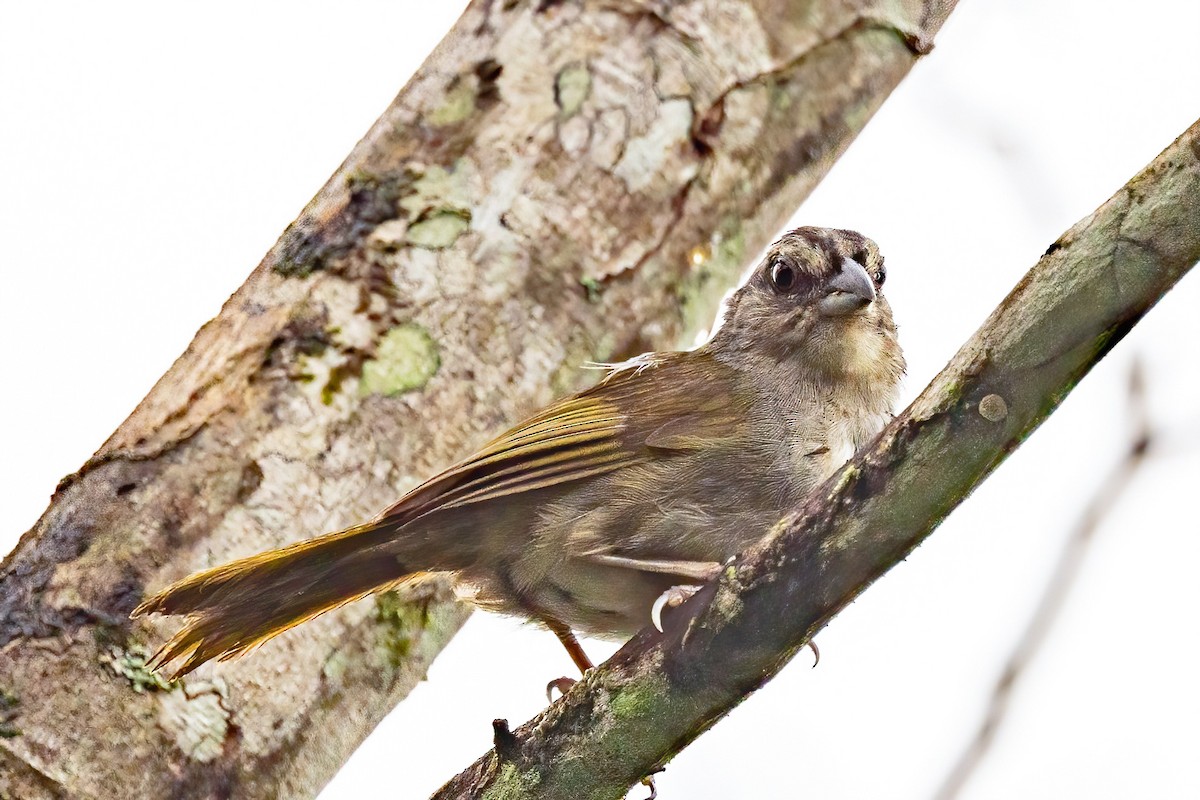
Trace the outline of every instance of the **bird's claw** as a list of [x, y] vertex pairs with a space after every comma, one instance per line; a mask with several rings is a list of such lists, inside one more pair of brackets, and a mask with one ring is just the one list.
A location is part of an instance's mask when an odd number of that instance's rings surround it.
[[653, 774], [645, 776], [641, 779], [640, 783], [650, 789], [650, 793], [645, 800], [656, 800], [657, 796], [657, 789], [655, 780]]
[[553, 691], [557, 690], [562, 697], [577, 681], [567, 677], [561, 677], [549, 682], [546, 687], [546, 694], [548, 702], [553, 702]]
[[654, 601], [651, 611], [651, 619], [654, 626], [659, 632], [663, 632], [663, 627], [661, 619], [661, 615], [664, 608], [674, 608], [680, 606], [698, 592], [701, 587], [693, 585], [676, 585], [668, 589]]

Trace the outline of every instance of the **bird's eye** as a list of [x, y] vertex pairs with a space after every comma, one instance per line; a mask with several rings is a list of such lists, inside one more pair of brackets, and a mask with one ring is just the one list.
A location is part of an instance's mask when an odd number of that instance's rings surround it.
[[796, 274], [794, 269], [789, 265], [781, 260], [776, 260], [771, 263], [768, 274], [771, 285], [777, 291], [781, 293], [785, 293], [793, 289], [796, 284]]
[[876, 287], [878, 288], [882, 287], [885, 282], [887, 275], [886, 268], [883, 263], [880, 263], [875, 278]]

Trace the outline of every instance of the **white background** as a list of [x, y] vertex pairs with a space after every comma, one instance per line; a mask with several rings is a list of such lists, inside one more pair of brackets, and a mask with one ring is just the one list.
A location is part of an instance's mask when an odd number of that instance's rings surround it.
[[[0, 553], [9, 550], [43, 510], [57, 479], [81, 466], [239, 284], [453, 22], [461, 4], [398, 2], [141, 4], [0, 4], [0, 344], [3, 348], [0, 422]], [[1200, 797], [1196, 627], [1200, 535], [1193, 504], [1200, 471], [1200, 376], [1195, 348], [1200, 276], [1189, 276], [1080, 387], [1063, 408], [910, 559], [890, 573], [820, 634], [823, 662], [813, 671], [807, 653], [671, 764], [658, 785], [666, 798], [929, 798], [976, 723], [994, 679], [1081, 508], [1123, 447], [1124, 382], [1134, 353], [1148, 361], [1150, 395], [1163, 447], [1100, 531], [1081, 579], [1047, 645], [1016, 691], [1013, 713], [965, 796], [973, 798]], [[889, 293], [911, 366], [906, 402], [921, 389], [1055, 237], [1115, 191], [1200, 114], [1200, 5], [1192, 1], [964, 0], [921, 63], [796, 217], [796, 222], [858, 228], [878, 240], [889, 261]], [[322, 800], [422, 798], [488, 748], [493, 717], [524, 721], [542, 707], [541, 686], [570, 667], [553, 636], [479, 613], [436, 663], [424, 684], [384, 722], [322, 794]]]

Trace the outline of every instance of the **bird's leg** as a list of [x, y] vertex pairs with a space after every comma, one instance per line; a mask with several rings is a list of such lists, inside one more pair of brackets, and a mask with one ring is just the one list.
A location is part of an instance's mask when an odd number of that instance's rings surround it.
[[[581, 673], [585, 674], [588, 669], [592, 669], [594, 665], [585, 652], [570, 628], [557, 620], [543, 619], [544, 623], [558, 638]], [[577, 681], [567, 677], [561, 677], [548, 683], [546, 689], [548, 701], [552, 699], [552, 691], [556, 689], [563, 695]]]
[[556, 621], [551, 621], [546, 624], [559, 639], [582, 675], [589, 669], [593, 669], [594, 665], [584, 651], [570, 628]]

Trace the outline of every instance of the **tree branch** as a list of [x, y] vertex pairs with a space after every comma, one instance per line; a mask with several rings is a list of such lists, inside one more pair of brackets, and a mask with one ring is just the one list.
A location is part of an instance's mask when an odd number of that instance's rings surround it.
[[667, 621], [665, 634], [646, 629], [546, 711], [507, 737], [503, 756], [492, 751], [447, 784], [435, 798], [619, 798], [644, 775], [652, 773], [773, 675], [825, 624], [877, 578], [909, 554], [1053, 410], [1087, 372], [1200, 257], [1200, 123], [1196, 123], [1104, 205], [1061, 237], [910, 407], [756, 547], [738, 559]]
[[128, 623], [127, 614], [146, 593], [197, 569], [360, 521], [524, 415], [589, 378], [578, 366], [690, 342], [749, 258], [765, 245], [911, 67], [953, 6], [952, 0], [888, 3], [848, 0], [831, 7], [793, 0], [697, 0], [681, 3], [498, 3], [477, 0], [240, 289], [92, 460], [62, 482], [49, 508], [0, 569], [0, 696], [4, 698], [0, 760], [23, 768], [0, 771], [0, 794], [22, 797], [309, 797], [317, 791], [386, 712], [404, 697], [466, 615], [441, 587], [349, 606], [290, 632], [246, 660], [210, 669], [168, 689], [144, 671], [147, 644], [167, 636], [172, 622]]

